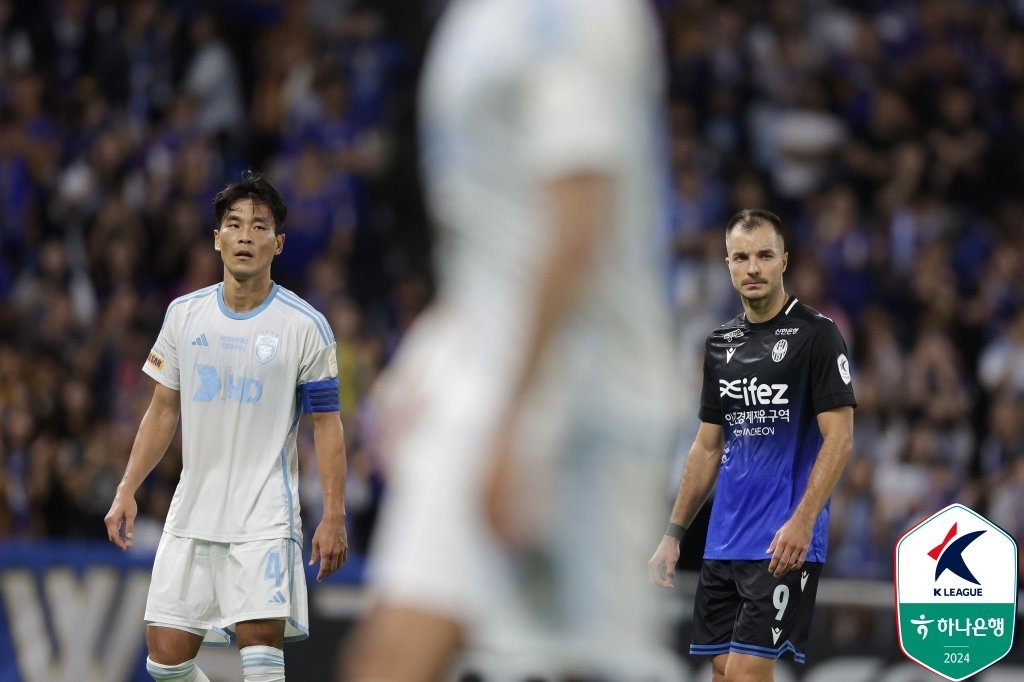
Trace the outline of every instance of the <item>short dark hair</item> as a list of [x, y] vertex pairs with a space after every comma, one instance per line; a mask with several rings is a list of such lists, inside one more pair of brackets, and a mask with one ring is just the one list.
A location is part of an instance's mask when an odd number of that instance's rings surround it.
[[783, 248], [785, 249], [786, 236], [782, 221], [777, 215], [770, 211], [763, 209], [743, 209], [732, 216], [726, 224], [725, 233], [726, 238], [737, 228], [748, 232], [766, 224], [772, 227], [783, 242]]
[[213, 202], [217, 228], [219, 228], [225, 214], [236, 201], [247, 198], [258, 204], [264, 204], [269, 208], [274, 220], [274, 229], [276, 234], [283, 234], [287, 211], [287, 207], [282, 196], [275, 186], [261, 174], [253, 171], [246, 171], [240, 181], [228, 185], [216, 195]]

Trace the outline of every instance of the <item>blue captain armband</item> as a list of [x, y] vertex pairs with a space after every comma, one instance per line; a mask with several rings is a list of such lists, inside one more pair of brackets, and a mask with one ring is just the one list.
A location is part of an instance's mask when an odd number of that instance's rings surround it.
[[337, 377], [310, 382], [300, 385], [299, 389], [303, 412], [308, 413], [340, 411], [339, 382]]

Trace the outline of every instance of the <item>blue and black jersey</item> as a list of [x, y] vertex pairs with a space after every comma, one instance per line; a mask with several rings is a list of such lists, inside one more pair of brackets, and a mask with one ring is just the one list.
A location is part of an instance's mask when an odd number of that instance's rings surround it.
[[[833, 321], [791, 297], [777, 316], [764, 323], [750, 323], [742, 314], [712, 332], [706, 342], [700, 420], [724, 427], [724, 448], [704, 555], [706, 559], [735, 560], [763, 560], [775, 533], [790, 517], [801, 499], [823, 439], [816, 420], [818, 414], [841, 406], [856, 406], [846, 345]], [[829, 510], [827, 503], [815, 524], [807, 561], [824, 562], [826, 556]]]

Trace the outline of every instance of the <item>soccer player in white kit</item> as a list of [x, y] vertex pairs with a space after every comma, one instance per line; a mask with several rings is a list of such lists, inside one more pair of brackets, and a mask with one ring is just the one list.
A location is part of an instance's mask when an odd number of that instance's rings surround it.
[[[424, 178], [439, 231], [439, 288], [435, 303], [418, 321], [378, 389], [383, 450], [389, 469], [385, 502], [368, 569], [377, 600], [348, 651], [345, 681], [410, 682], [443, 678], [459, 650], [492, 652], [493, 661], [579, 677], [667, 679], [651, 672], [666, 662], [645, 573], [644, 523], [657, 523], [658, 474], [667, 472], [677, 410], [671, 326], [665, 290], [661, 228], [663, 165], [661, 61], [654, 20], [640, 0], [454, 0], [436, 30], [421, 89]], [[516, 672], [487, 670], [489, 680]]]
[[154, 565], [146, 611], [149, 674], [161, 682], [209, 681], [194, 661], [201, 644], [225, 646], [237, 639], [246, 682], [285, 681], [283, 643], [308, 637], [307, 596], [301, 554], [296, 433], [301, 414], [311, 413], [324, 505], [323, 517], [313, 536], [311, 564], [320, 559], [319, 580], [337, 570], [347, 558], [347, 540], [343, 497], [346, 463], [339, 404], [336, 342], [325, 317], [292, 292], [271, 281], [271, 262], [284, 248], [286, 207], [277, 189], [258, 174], [248, 174], [216, 195], [214, 206], [217, 223], [213, 242], [224, 263], [224, 281], [173, 300], [142, 370], [156, 381], [152, 401], [140, 424], [126, 470], [105, 520], [110, 540], [123, 549], [130, 547], [136, 512], [135, 491], [166, 452], [181, 416], [183, 470], [168, 513]]

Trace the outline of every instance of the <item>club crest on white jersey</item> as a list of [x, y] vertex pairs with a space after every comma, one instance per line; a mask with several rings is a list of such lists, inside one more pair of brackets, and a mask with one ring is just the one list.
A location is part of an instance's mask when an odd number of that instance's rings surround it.
[[275, 357], [279, 343], [279, 337], [277, 333], [269, 331], [265, 331], [260, 333], [257, 337], [254, 346], [255, 353], [257, 360], [261, 363], [267, 363]]

